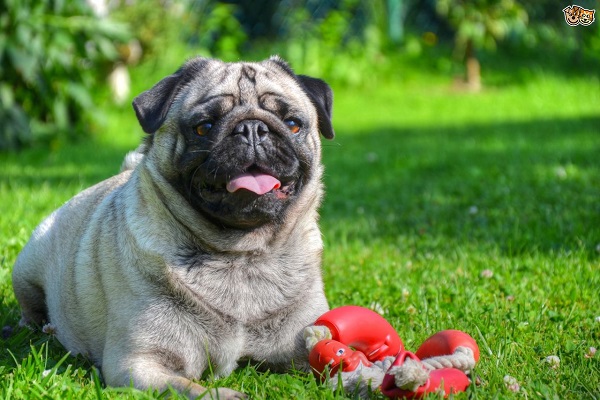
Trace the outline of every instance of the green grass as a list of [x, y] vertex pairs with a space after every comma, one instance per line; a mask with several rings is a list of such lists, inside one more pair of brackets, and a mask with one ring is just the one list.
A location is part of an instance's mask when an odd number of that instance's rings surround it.
[[[591, 347], [600, 347], [600, 101], [599, 78], [541, 73], [520, 84], [510, 84], [510, 76], [493, 78], [505, 83], [473, 95], [452, 90], [449, 79], [399, 67], [398, 75], [376, 89], [337, 89], [334, 122], [338, 138], [324, 143], [327, 195], [322, 208], [321, 224], [326, 245], [323, 262], [327, 293], [331, 307], [349, 304], [377, 307], [399, 332], [408, 350], [415, 350], [424, 339], [439, 330], [451, 328], [467, 331], [477, 340], [483, 354], [475, 372], [481, 382], [458, 397], [480, 399], [501, 398], [600, 399], [600, 355], [585, 357]], [[42, 218], [82, 189], [117, 172], [123, 155], [143, 137], [131, 109], [106, 105], [107, 127], [94, 139], [48, 151], [39, 149], [0, 155], [0, 325], [14, 327], [13, 333], [0, 341], [0, 399], [77, 399], [158, 398], [160, 393], [102, 387], [88, 361], [68, 356], [52, 336], [15, 328], [20, 314], [11, 288], [10, 271], [18, 253]], [[230, 386], [259, 399], [302, 398], [344, 398], [317, 384], [311, 376], [299, 373], [282, 374], [258, 373], [253, 367], [242, 367], [227, 378], [204, 382], [210, 386]], [[136, 92], [162, 76], [146, 65], [137, 69]], [[503, 381], [508, 374], [519, 382], [520, 392], [510, 391]], [[560, 366], [554, 370], [542, 361], [551, 354], [560, 357]]]

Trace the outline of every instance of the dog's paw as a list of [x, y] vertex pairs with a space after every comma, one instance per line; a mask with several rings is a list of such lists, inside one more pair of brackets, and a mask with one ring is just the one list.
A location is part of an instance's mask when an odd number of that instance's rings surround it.
[[248, 399], [248, 396], [245, 394], [231, 389], [225, 388], [218, 388], [212, 389], [207, 391], [202, 395], [196, 398], [198, 399], [207, 400], [241, 400]]

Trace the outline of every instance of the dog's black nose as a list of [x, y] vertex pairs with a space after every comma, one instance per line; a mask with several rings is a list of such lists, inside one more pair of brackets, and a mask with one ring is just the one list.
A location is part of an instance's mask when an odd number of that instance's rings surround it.
[[233, 133], [236, 135], [241, 135], [245, 141], [246, 140], [248, 144], [254, 145], [260, 143], [265, 137], [269, 133], [269, 129], [267, 125], [262, 121], [258, 120], [245, 120], [241, 122], [234, 128]]

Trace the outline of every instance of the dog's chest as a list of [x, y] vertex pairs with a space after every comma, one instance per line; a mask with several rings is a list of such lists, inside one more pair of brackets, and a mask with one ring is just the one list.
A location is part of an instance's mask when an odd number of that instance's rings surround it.
[[186, 263], [173, 269], [174, 277], [187, 289], [183, 294], [189, 296], [203, 307], [207, 307], [243, 323], [260, 320], [294, 303], [310, 288], [312, 280], [316, 279], [312, 266], [300, 257], [287, 254], [276, 255], [246, 256], [215, 258], [204, 256], [191, 257]]

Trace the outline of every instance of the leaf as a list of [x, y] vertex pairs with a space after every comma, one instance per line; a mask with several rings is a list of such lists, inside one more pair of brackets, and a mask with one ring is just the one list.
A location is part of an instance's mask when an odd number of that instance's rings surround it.
[[95, 28], [95, 32], [104, 36], [109, 37], [114, 40], [123, 41], [128, 41], [131, 37], [131, 33], [128, 27], [128, 25], [106, 19], [101, 19], [96, 21]]
[[118, 55], [118, 52], [115, 47], [112, 41], [104, 37], [97, 36], [94, 40], [100, 52], [105, 58], [110, 59], [116, 59]]
[[85, 86], [74, 82], [69, 82], [66, 86], [66, 92], [80, 107], [84, 109], [93, 107], [92, 99], [89, 90]]
[[21, 145], [30, 141], [32, 137], [30, 128], [29, 127], [29, 120], [27, 116], [18, 105], [14, 104], [8, 106], [5, 104], [0, 104], [0, 120], [3, 122], [0, 125], [0, 149], [16, 149]]
[[0, 105], [4, 108], [9, 108], [13, 106], [14, 102], [14, 94], [10, 86], [4, 83], [0, 83]]
[[7, 52], [10, 59], [13, 67], [23, 78], [26, 82], [30, 83], [34, 82], [35, 77], [38, 67], [36, 58], [29, 54], [25, 51], [17, 47], [13, 43], [9, 43], [7, 47]]
[[67, 129], [69, 120], [68, 115], [67, 105], [65, 100], [61, 98], [56, 98], [53, 107], [53, 114], [55, 122], [58, 128], [63, 129]]

